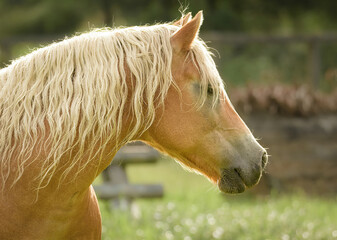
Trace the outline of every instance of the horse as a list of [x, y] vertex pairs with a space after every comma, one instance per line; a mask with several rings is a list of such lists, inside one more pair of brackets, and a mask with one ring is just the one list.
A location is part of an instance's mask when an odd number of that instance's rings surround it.
[[223, 82], [218, 72], [211, 53], [205, 43], [199, 37], [199, 31], [204, 16], [201, 11], [192, 18], [190, 13], [183, 16], [178, 21], [148, 26], [93, 30], [50, 44], [16, 60], [0, 71], [0, 173], [1, 179], [0, 192], [0, 239], [101, 239], [101, 217], [96, 196], [91, 183], [107, 167], [118, 150], [128, 142], [139, 140], [171, 156], [188, 169], [203, 174], [224, 193], [239, 193], [258, 183], [268, 158], [266, 151], [256, 140], [249, 129], [234, 109], [226, 93]]

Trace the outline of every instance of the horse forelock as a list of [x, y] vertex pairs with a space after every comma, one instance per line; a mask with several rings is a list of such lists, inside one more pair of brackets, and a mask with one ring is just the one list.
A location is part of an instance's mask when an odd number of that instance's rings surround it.
[[[38, 189], [48, 184], [60, 163], [62, 155], [68, 151], [72, 152], [76, 144], [76, 154], [71, 155], [72, 160], [62, 176], [66, 177], [74, 168], [78, 169], [77, 174], [95, 157], [100, 157], [110, 138], [117, 139], [116, 149], [143, 132], [153, 123], [156, 108], [163, 103], [167, 92], [173, 82], [171, 70], [172, 52], [169, 37], [179, 28], [168, 24], [159, 25], [110, 30], [97, 30], [70, 38], [35, 51], [19, 59], [0, 71], [0, 155], [1, 181], [4, 186], [12, 171], [16, 174], [11, 185], [15, 184], [23, 174], [26, 165], [38, 159], [38, 155], [32, 153], [37, 150], [48, 152], [36, 179], [39, 183]], [[196, 40], [191, 50], [192, 57], [199, 69], [204, 90], [210, 83], [216, 90], [222, 87], [218, 74], [214, 72], [215, 65], [207, 49], [201, 40]], [[131, 105], [131, 115], [135, 124], [126, 137], [120, 139], [123, 116], [128, 101]], [[133, 80], [133, 93], [129, 97], [127, 82], [126, 66]], [[90, 154], [85, 163], [81, 162], [81, 157], [86, 153]], [[205, 102], [205, 90], [198, 104]], [[101, 146], [98, 152], [92, 151], [97, 144]]]
[[196, 107], [198, 108], [202, 107], [208, 97], [207, 96], [207, 90], [210, 86], [213, 89], [212, 106], [215, 107], [218, 100], [221, 95], [220, 92], [226, 93], [224, 89], [224, 84], [218, 71], [215, 63], [213, 59], [213, 54], [206, 45], [204, 41], [199, 38], [194, 41], [189, 55], [197, 68], [199, 72], [201, 84], [201, 93], [199, 98], [196, 103]]

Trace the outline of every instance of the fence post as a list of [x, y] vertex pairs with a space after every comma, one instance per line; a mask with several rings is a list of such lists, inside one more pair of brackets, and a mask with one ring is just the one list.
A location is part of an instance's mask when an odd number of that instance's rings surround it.
[[309, 78], [311, 81], [311, 82], [314, 87], [318, 87], [320, 83], [321, 73], [321, 45], [319, 41], [314, 39], [313, 40], [309, 42], [309, 55], [308, 68]]
[[[128, 184], [128, 180], [126, 172], [124, 167], [125, 166], [112, 164], [108, 168], [103, 171], [103, 180], [108, 183], [113, 185], [114, 184]], [[116, 209], [127, 210], [129, 207], [131, 203], [131, 198], [127, 196], [124, 196], [110, 200], [110, 208], [112, 209]]]

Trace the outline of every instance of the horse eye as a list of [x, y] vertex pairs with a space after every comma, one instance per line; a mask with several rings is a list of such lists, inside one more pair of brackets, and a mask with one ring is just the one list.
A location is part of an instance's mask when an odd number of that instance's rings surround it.
[[207, 94], [212, 95], [213, 95], [214, 91], [211, 85], [209, 83], [207, 90]]

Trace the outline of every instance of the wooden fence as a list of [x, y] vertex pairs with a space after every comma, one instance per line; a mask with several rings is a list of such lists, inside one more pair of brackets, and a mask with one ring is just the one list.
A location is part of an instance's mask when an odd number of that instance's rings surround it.
[[103, 183], [99, 185], [94, 186], [95, 191], [99, 198], [110, 201], [111, 208], [128, 209], [133, 199], [138, 198], [159, 198], [163, 197], [164, 192], [162, 184], [130, 184], [128, 178], [126, 171], [126, 166], [132, 164], [154, 163], [159, 159], [160, 155], [157, 151], [150, 147], [139, 142], [135, 142], [127, 145], [118, 151], [109, 167], [102, 172]]

